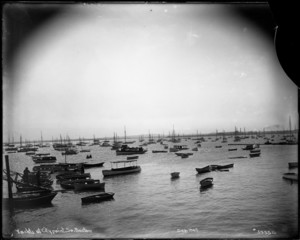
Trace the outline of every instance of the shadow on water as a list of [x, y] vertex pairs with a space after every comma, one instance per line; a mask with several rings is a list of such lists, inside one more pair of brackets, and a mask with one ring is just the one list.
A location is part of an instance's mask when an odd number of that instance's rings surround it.
[[38, 206], [28, 205], [18, 205], [14, 206], [13, 203], [6, 201], [7, 202], [3, 203], [3, 210], [6, 210], [10, 212], [17, 213], [24, 211], [33, 210], [37, 210], [47, 208], [51, 208], [55, 206], [51, 203], [46, 203]]
[[210, 186], [204, 187], [199, 186], [201, 187], [199, 187], [200, 191], [200, 194], [204, 194], [210, 190], [214, 189], [213, 188], [213, 185]]
[[179, 176], [177, 177], [172, 177], [170, 178], [171, 182], [174, 182], [179, 181], [180, 177]]
[[96, 204], [104, 204], [108, 202], [112, 202], [116, 201], [113, 197], [112, 199], [108, 199], [97, 202], [82, 203], [82, 208], [84, 208], [95, 205]]

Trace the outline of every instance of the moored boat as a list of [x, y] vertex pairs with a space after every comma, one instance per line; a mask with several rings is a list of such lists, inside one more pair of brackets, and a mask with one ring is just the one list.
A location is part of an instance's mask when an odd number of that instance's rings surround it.
[[65, 189], [74, 189], [74, 185], [77, 183], [83, 183], [87, 181], [96, 181], [93, 179], [87, 178], [85, 179], [77, 179], [73, 180], [73, 179], [64, 180], [60, 182], [61, 187]]
[[220, 169], [224, 169], [231, 168], [235, 165], [233, 164], [227, 164], [229, 165], [225, 165], [221, 166], [223, 165], [219, 165], [215, 168], [219, 170]]
[[[128, 160], [126, 161], [119, 161], [111, 162], [112, 165], [115, 164], [116, 164], [116, 168], [114, 168], [112, 167], [111, 170], [102, 170], [102, 173], [104, 177], [109, 176], [121, 175], [125, 174], [136, 173], [141, 171], [141, 167], [137, 165], [136, 166], [137, 160]], [[120, 164], [123, 163], [124, 165], [125, 166], [120, 168], [119, 169], [118, 164]], [[127, 166], [126, 168], [126, 164], [131, 164], [131, 166]]]
[[230, 159], [238, 159], [247, 158], [247, 156], [236, 156], [232, 157], [227, 157]]
[[100, 180], [90, 179], [87, 180], [74, 183], [74, 189], [75, 191], [90, 190], [104, 190], [105, 186], [105, 182], [101, 183]]
[[67, 180], [71, 180], [86, 179], [91, 178], [91, 177], [90, 173], [85, 173], [81, 174], [69, 172], [65, 172], [67, 173], [60, 174], [56, 176], [56, 180], [57, 179], [61, 181]]
[[261, 153], [259, 152], [254, 152], [256, 153], [251, 153], [249, 154], [250, 158], [257, 157], [259, 157]]
[[116, 150], [116, 155], [128, 155], [143, 154], [148, 151], [142, 147], [130, 147], [127, 145], [122, 145], [122, 147], [120, 149]]
[[187, 156], [185, 155], [189, 156], [194, 154], [192, 153], [174, 153], [178, 156], [182, 156], [180, 157], [184, 156], [182, 155]]
[[51, 204], [51, 202], [57, 194], [57, 192], [36, 192], [38, 193], [33, 193], [19, 194], [12, 197], [14, 198], [3, 198], [3, 202], [4, 206], [9, 206], [9, 205], [17, 208], [32, 207], [38, 207], [42, 205], [49, 204]]
[[103, 192], [101, 193], [81, 198], [82, 204], [95, 203], [101, 202], [106, 200], [110, 200], [113, 199], [114, 193], [110, 192]]
[[237, 148], [230, 148], [232, 149], [228, 149], [228, 151], [237, 151]]
[[207, 178], [206, 178], [200, 181], [201, 188], [205, 188], [209, 187], [213, 185], [213, 178], [209, 177]]
[[99, 167], [103, 167], [103, 166], [105, 162], [102, 162], [98, 163], [83, 163], [84, 168], [90, 168]]
[[49, 153], [34, 153], [36, 154], [32, 156], [32, 158], [33, 160], [38, 158], [39, 157], [44, 156], [48, 156], [51, 154]]
[[196, 171], [199, 173], [204, 173], [212, 171], [211, 170], [211, 166], [209, 165], [203, 168], [196, 168]]
[[37, 170], [44, 171], [48, 171], [52, 173], [56, 172], [67, 171], [75, 171], [80, 169], [81, 163], [59, 163], [57, 164], [43, 164], [36, 166], [33, 167], [33, 171], [39, 171]]
[[90, 152], [92, 150], [88, 149], [84, 149], [80, 150], [80, 152]]
[[33, 161], [36, 163], [53, 163], [57, 161], [56, 157], [54, 156], [38, 156], [34, 158], [33, 157]]
[[152, 153], [167, 153], [169, 151], [165, 150], [152, 150]]
[[127, 159], [128, 160], [138, 159], [140, 157], [138, 156], [128, 156]]
[[62, 155], [74, 155], [78, 154], [78, 150], [71, 148], [70, 149], [66, 149], [63, 153], [62, 151]]
[[289, 168], [294, 168], [298, 167], [298, 162], [289, 162], [288, 164]]
[[174, 179], [175, 178], [179, 178], [179, 176], [180, 172], [172, 172], [171, 174], [171, 178]]
[[298, 183], [298, 174], [294, 173], [287, 173], [283, 174], [283, 179], [294, 181], [297, 181]]
[[259, 149], [254, 149], [249, 151], [251, 152], [249, 153], [260, 153], [262, 151]]
[[184, 150], [188, 150], [189, 148], [188, 149], [187, 145], [174, 145], [174, 146], [169, 148], [169, 151], [172, 152], [176, 152]]
[[254, 150], [255, 148], [259, 148], [259, 145], [257, 144], [250, 144], [246, 145], [247, 146], [241, 149], [245, 150]]

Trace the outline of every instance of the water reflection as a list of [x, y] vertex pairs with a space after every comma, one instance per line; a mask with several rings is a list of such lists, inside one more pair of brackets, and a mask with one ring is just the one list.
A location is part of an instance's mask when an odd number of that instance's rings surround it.
[[205, 187], [201, 187], [200, 185], [199, 190], [200, 188], [200, 193], [204, 194], [208, 191], [212, 189], [213, 189], [213, 185], [210, 186]]

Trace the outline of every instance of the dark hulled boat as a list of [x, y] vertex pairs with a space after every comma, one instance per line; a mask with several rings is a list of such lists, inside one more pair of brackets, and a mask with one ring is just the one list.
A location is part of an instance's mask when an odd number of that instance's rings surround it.
[[103, 166], [105, 162], [102, 162], [98, 163], [83, 163], [84, 168], [90, 168], [99, 167], [103, 167]]
[[143, 154], [148, 151], [142, 147], [130, 147], [127, 145], [122, 145], [121, 148], [116, 150], [116, 155], [130, 155], [139, 154]]
[[21, 194], [15, 195], [12, 199], [8, 198], [4, 198], [3, 201], [4, 206], [10, 206], [18, 208], [29, 207], [37, 207], [43, 205], [50, 204], [51, 202], [57, 194], [57, 192], [42, 192], [38, 193], [31, 193]]
[[211, 166], [209, 165], [203, 168], [196, 168], [196, 171], [199, 173], [204, 173], [212, 171], [211, 170]]
[[82, 204], [96, 203], [101, 202], [106, 200], [110, 200], [113, 199], [114, 193], [110, 192], [104, 192], [102, 193], [101, 193], [94, 195], [89, 196], [81, 198]]

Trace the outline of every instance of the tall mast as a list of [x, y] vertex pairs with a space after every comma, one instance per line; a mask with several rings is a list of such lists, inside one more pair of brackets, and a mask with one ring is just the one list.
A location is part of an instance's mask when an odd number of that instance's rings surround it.
[[124, 134], [125, 144], [126, 142], [126, 126], [124, 126]]
[[290, 142], [291, 140], [291, 134], [292, 136], [291, 131], [291, 117], [289, 115], [289, 122], [290, 136]]

